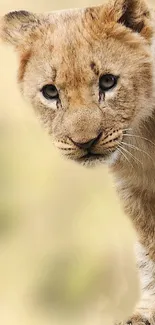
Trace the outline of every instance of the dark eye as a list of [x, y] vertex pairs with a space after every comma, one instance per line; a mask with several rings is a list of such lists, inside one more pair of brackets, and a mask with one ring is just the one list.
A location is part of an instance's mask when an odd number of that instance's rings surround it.
[[105, 92], [111, 89], [116, 86], [118, 79], [118, 77], [111, 74], [105, 74], [107, 75], [103, 75], [100, 77], [99, 84], [100, 90]]
[[56, 87], [53, 85], [46, 85], [41, 89], [43, 90], [41, 90], [44, 97], [49, 100], [57, 100], [59, 97], [58, 91]]

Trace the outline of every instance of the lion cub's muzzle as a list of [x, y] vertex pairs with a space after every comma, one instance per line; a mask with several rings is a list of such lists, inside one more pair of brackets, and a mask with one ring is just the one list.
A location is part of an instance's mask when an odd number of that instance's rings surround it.
[[120, 130], [113, 130], [107, 133], [106, 135], [102, 133], [99, 133], [96, 137], [91, 139], [88, 141], [84, 141], [78, 142], [74, 141], [74, 139], [68, 137], [64, 140], [65, 139], [61, 140], [55, 142], [55, 144], [60, 151], [67, 157], [73, 160], [80, 162], [99, 160], [101, 160], [105, 159], [111, 155], [118, 148], [121, 141], [122, 141], [123, 135], [123, 131], [119, 129]]

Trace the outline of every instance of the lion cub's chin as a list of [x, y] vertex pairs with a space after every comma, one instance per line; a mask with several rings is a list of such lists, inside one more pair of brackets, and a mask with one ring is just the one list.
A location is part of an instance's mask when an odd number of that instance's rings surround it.
[[77, 159], [73, 159], [75, 162], [85, 167], [89, 167], [91, 168], [99, 166], [105, 164], [111, 166], [116, 162], [120, 155], [119, 151], [116, 149], [115, 151], [109, 154], [101, 155], [89, 154], [81, 158]]

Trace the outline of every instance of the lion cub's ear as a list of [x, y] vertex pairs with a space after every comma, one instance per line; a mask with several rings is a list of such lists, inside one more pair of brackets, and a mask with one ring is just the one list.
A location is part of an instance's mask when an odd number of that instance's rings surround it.
[[128, 28], [134, 32], [138, 33], [146, 39], [150, 43], [151, 38], [153, 33], [151, 14], [148, 6], [144, 0], [110, 0], [105, 4], [101, 5], [97, 7], [87, 8], [86, 15], [88, 15], [87, 19], [91, 28], [96, 29], [96, 31], [102, 33], [106, 28], [112, 24], [118, 23]]
[[40, 23], [38, 16], [32, 13], [25, 11], [15, 11], [7, 14], [4, 17], [0, 18], [0, 38], [5, 41], [15, 46], [18, 46], [27, 40], [28, 41], [29, 36], [33, 31]]
[[147, 4], [144, 0], [114, 0], [112, 4], [109, 3], [108, 7], [107, 5], [107, 14], [108, 16], [108, 11], [109, 9], [109, 14], [117, 22], [122, 24], [128, 28], [129, 28], [135, 32], [139, 33], [148, 40], [152, 35], [151, 16], [149, 8]]

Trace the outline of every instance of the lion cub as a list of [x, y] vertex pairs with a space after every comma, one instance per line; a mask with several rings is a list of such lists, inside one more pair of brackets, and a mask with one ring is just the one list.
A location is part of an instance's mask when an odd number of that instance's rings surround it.
[[134, 324], [155, 324], [155, 125], [154, 44], [154, 33], [153, 14], [143, 0], [115, 0], [103, 5], [90, 8], [42, 14], [35, 14], [23, 11], [9, 13], [1, 19], [0, 32], [1, 39], [12, 44], [18, 53], [20, 63], [18, 75], [18, 80], [22, 93], [34, 107], [43, 124], [47, 129], [55, 145], [65, 156], [85, 165], [94, 165], [99, 162], [107, 162], [115, 176], [118, 190], [124, 204], [125, 210], [132, 220], [137, 231], [138, 241], [136, 249], [142, 290], [141, 299], [134, 314], [129, 321]]

